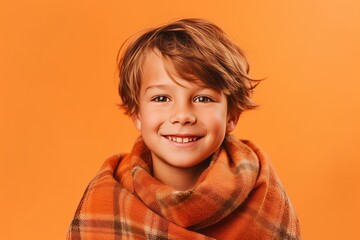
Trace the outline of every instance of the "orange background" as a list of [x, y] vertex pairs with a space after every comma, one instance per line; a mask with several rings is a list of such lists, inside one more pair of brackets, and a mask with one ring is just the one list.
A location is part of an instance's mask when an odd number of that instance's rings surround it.
[[137, 133], [130, 120], [117, 109], [117, 81], [115, 77], [115, 61], [118, 48], [125, 39], [137, 31], [182, 17], [200, 17], [212, 20], [238, 41], [249, 57], [253, 78], [268, 77], [258, 88], [254, 97], [261, 107], [242, 116], [235, 133], [239, 137], [253, 140], [263, 148], [271, 158], [297, 210], [301, 223], [303, 239], [359, 239], [360, 196], [359, 192], [360, 142], [360, 1], [342, 0], [267, 1], [239, 0], [206, 1], [184, 0], [175, 2], [162, 0], [140, 1], [50, 0], [15, 1], [0, 0], [0, 222], [1, 239], [63, 239], [84, 189], [106, 158], [116, 153], [129, 151]]

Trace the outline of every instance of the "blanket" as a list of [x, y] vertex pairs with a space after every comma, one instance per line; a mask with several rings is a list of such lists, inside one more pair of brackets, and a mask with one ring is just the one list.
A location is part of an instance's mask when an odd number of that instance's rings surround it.
[[67, 235], [67, 240], [120, 239], [188, 239], [194, 240], [207, 239], [300, 239], [300, 233], [298, 219], [291, 203], [267, 156], [252, 142], [238, 139], [231, 135], [227, 135], [221, 147], [213, 154], [209, 167], [203, 172], [195, 186], [191, 190], [179, 191], [162, 183], [152, 176], [151, 153], [140, 137], [136, 141], [132, 150], [129, 154], [122, 154], [111, 157], [103, 165], [98, 173], [88, 186], [79, 204]]

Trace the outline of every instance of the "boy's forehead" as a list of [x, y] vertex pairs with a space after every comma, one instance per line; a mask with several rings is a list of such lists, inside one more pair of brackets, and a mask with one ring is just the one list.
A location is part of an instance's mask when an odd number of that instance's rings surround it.
[[[144, 81], [148, 80], [150, 75], [154, 77], [159, 77], [157, 75], [165, 72], [167, 76], [177, 84], [181, 86], [190, 84], [192, 86], [200, 88], [211, 88], [201, 79], [194, 74], [188, 74], [190, 73], [182, 74], [179, 73], [180, 69], [178, 70], [170, 57], [164, 57], [161, 52], [157, 49], [148, 50], [144, 56], [141, 73], [142, 77], [142, 82], [144, 85]], [[185, 78], [181, 75], [186, 75], [189, 76]], [[161, 84], [157, 84], [158, 86], [163, 85]], [[161, 79], [162, 78], [158, 78], [160, 82]]]

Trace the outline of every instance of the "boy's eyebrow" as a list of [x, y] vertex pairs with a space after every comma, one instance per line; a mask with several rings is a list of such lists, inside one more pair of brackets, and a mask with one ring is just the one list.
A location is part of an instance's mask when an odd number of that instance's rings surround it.
[[154, 88], [165, 89], [167, 88], [166, 85], [160, 84], [158, 85], [154, 85], [148, 86], [145, 90], [145, 92], [150, 89]]
[[[162, 89], [168, 89], [172, 87], [165, 85], [167, 84], [155, 84], [157, 85], [152, 85], [148, 86], [145, 90], [145, 94], [148, 90], [155, 88]], [[200, 83], [201, 84], [193, 84], [199, 89], [213, 89], [204, 84]]]

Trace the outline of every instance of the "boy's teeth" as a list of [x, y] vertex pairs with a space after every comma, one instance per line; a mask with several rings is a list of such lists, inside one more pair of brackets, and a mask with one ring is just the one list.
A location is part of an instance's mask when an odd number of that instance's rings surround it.
[[186, 143], [191, 142], [197, 140], [197, 137], [183, 137], [185, 138], [177, 137], [169, 137], [171, 136], [167, 137], [169, 140], [174, 142], [181, 143]]

